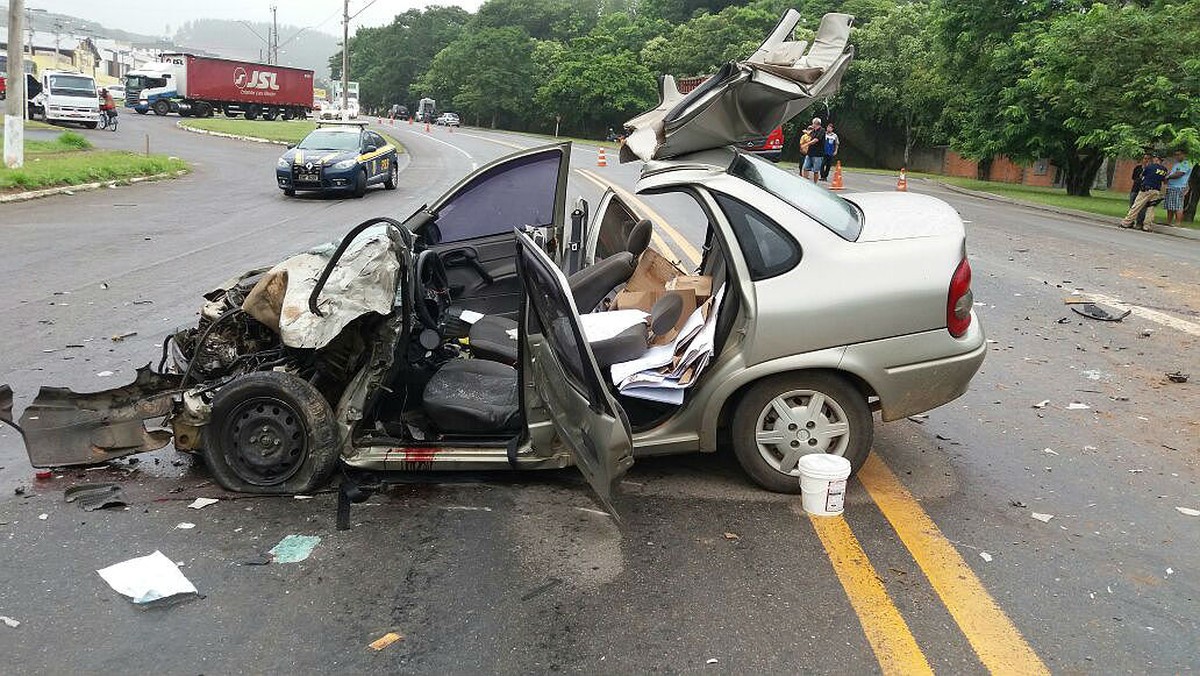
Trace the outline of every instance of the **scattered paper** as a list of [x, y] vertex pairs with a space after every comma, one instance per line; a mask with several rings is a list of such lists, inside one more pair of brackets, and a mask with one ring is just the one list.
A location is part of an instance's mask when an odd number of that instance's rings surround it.
[[275, 563], [294, 563], [306, 560], [321, 540], [320, 536], [288, 535], [268, 552], [273, 555]]
[[1066, 410], [1086, 410], [1092, 408], [1088, 405], [1083, 403], [1077, 402], [1072, 402], [1067, 405]]
[[1060, 454], [1059, 453], [1048, 447], [1043, 450], [1043, 454], [1044, 453], [1048, 455], [1058, 456]]
[[1047, 399], [1033, 405], [1033, 409], [1041, 409], [1045, 407], [1050, 404], [1050, 400]]
[[134, 603], [143, 604], [181, 594], [197, 594], [197, 589], [179, 570], [177, 565], [159, 551], [155, 551], [152, 555], [131, 559], [96, 571], [115, 591], [132, 599]]
[[1175, 509], [1182, 514], [1188, 516], [1194, 516], [1192, 517], [1200, 516], [1200, 510], [1195, 509], [1181, 506], [1177, 506]]
[[105, 370], [107, 371], [102, 371], [97, 373], [96, 376], [99, 377], [110, 377], [116, 374], [112, 371]]
[[19, 621], [7, 616], [0, 616], [0, 621], [10, 628], [14, 628], [18, 627], [21, 623]]
[[649, 315], [641, 310], [630, 309], [612, 311], [588, 313], [580, 315], [581, 325], [584, 336], [589, 343], [596, 343], [616, 337], [626, 331], [639, 325], [645, 325]]
[[1052, 519], [1054, 518], [1054, 515], [1034, 512], [1031, 512], [1031, 517], [1044, 523], [1048, 523]]
[[313, 496], [309, 495], [295, 495], [292, 497], [296, 500], [308, 500], [313, 499]]
[[369, 644], [369, 647], [374, 650], [379, 651], [398, 641], [403, 640], [403, 636], [395, 632], [389, 632]]
[[1169, 567], [1167, 567], [1165, 571], [1167, 576], [1171, 575], [1174, 573], [1173, 568]]
[[469, 324], [474, 324], [485, 315], [475, 311], [463, 309], [459, 317], [461, 320]]
[[724, 532], [723, 537], [727, 540], [738, 540], [741, 538], [738, 534], [731, 532]]
[[980, 552], [979, 554], [982, 559], [986, 562], [990, 563], [993, 559], [992, 555], [986, 552]]
[[210, 505], [215, 504], [220, 501], [217, 499], [200, 497], [195, 499], [193, 502], [188, 505], [189, 508], [198, 510]]
[[195, 528], [195, 524], [188, 522], [182, 522], [176, 525], [176, 529], [187, 530]]
[[718, 659], [716, 658], [709, 658], [706, 662], [706, 664], [716, 664], [718, 663]]
[[47, 520], [48, 518], [48, 513], [40, 513], [38, 517], [39, 520]]

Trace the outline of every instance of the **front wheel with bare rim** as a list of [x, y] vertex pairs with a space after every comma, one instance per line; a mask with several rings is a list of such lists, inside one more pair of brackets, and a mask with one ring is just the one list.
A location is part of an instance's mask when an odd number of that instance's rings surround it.
[[847, 380], [830, 373], [794, 373], [768, 378], [751, 387], [742, 398], [734, 413], [732, 431], [734, 452], [741, 466], [756, 483], [772, 492], [800, 493], [798, 462], [801, 456], [811, 453], [829, 453], [843, 456], [851, 462], [853, 472], [857, 472], [869, 454], [873, 438], [873, 419], [865, 396]]

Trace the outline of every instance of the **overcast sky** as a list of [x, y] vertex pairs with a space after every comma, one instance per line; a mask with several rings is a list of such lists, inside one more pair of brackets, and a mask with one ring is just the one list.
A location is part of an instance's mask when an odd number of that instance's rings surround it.
[[[339, 34], [343, 2], [339, 0], [204, 0], [200, 2], [185, 2], [162, 0], [26, 0], [26, 6], [72, 15], [99, 22], [108, 27], [152, 35], [163, 35], [169, 25], [172, 35], [181, 23], [193, 19], [208, 18], [270, 21], [270, 4], [278, 4], [278, 22], [299, 27], [314, 27], [331, 34]], [[438, 1], [408, 0], [350, 0], [350, 14], [363, 10], [351, 23], [352, 28], [359, 25], [373, 26], [389, 23], [393, 16], [408, 9], [432, 4], [458, 5], [474, 11], [482, 0], [444, 0]]]

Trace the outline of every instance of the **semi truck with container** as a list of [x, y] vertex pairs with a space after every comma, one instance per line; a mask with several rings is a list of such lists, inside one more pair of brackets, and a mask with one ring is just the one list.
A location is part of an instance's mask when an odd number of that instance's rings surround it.
[[126, 75], [126, 105], [142, 115], [153, 111], [156, 115], [178, 114], [187, 117], [211, 117], [217, 113], [232, 117], [243, 116], [247, 119], [304, 119], [313, 108], [313, 70], [178, 53], [164, 53], [158, 62], [148, 63]]

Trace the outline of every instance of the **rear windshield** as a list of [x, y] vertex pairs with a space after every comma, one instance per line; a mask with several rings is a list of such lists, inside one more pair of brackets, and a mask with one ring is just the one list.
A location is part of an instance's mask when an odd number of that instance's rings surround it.
[[360, 136], [358, 132], [350, 132], [338, 130], [318, 130], [311, 133], [302, 140], [298, 147], [305, 150], [328, 150], [357, 151], [360, 146]]
[[811, 217], [847, 241], [855, 241], [861, 233], [862, 223], [858, 210], [852, 204], [833, 193], [796, 174], [781, 169], [769, 162], [748, 155], [740, 154], [727, 173], [763, 189]]

